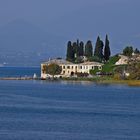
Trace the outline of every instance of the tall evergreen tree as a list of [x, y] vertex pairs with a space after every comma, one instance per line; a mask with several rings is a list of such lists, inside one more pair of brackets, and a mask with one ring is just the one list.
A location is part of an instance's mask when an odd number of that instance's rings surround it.
[[73, 62], [74, 60], [74, 49], [71, 42], [72, 41], [68, 41], [67, 46], [67, 52], [66, 59], [69, 61]]
[[104, 57], [105, 61], [108, 61], [110, 57], [111, 53], [109, 43], [108, 36], [106, 34], [105, 44], [104, 53]]
[[73, 47], [74, 55], [74, 59], [78, 57], [79, 56], [78, 52], [79, 54], [78, 49], [77, 42], [73, 42]]
[[77, 46], [79, 46], [79, 39], [77, 39]]
[[85, 56], [87, 56], [89, 58], [93, 56], [93, 48], [92, 43], [89, 39], [89, 42], [88, 40], [85, 46]]
[[80, 46], [79, 39], [77, 39], [76, 48], [76, 58], [80, 56], [81, 56], [80, 53]]
[[104, 57], [103, 53], [103, 50], [104, 44], [102, 40], [100, 40], [100, 46], [99, 53], [99, 57], [102, 61]]
[[79, 56], [83, 56], [84, 54], [84, 44], [82, 40], [79, 45]]
[[98, 35], [97, 39], [94, 52], [94, 56], [95, 56], [102, 60], [103, 58], [103, 48], [104, 44], [102, 40], [101, 40], [99, 36]]
[[97, 57], [99, 56], [99, 52], [100, 42], [100, 37], [98, 35], [97, 40], [95, 45], [94, 56], [98, 56]]

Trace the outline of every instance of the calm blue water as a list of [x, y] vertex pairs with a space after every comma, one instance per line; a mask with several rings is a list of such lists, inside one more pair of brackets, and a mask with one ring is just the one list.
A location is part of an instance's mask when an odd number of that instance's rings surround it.
[[39, 78], [40, 76], [40, 67], [0, 67], [0, 77], [20, 77], [29, 76], [33, 76], [35, 72]]
[[55, 82], [33, 81], [0, 81], [0, 140], [140, 140], [140, 87], [130, 87], [123, 85], [97, 85], [93, 83], [87, 82]]

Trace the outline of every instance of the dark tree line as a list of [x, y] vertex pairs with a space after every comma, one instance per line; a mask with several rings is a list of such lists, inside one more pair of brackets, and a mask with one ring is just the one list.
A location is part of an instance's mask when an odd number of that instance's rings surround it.
[[133, 52], [133, 47], [131, 46], [127, 46], [123, 51], [123, 55], [131, 57], [129, 56], [132, 56], [132, 54], [134, 51]]
[[130, 57], [131, 57], [133, 53], [136, 54], [140, 54], [140, 52], [138, 48], [137, 47], [134, 51], [134, 48], [132, 46], [128, 46], [124, 48], [123, 51], [123, 55]]
[[72, 62], [76, 62], [77, 59], [82, 56], [86, 56], [88, 59], [89, 60], [93, 60], [95, 61], [94, 57], [95, 58], [101, 61], [101, 62], [104, 61], [108, 61], [110, 57], [111, 53], [109, 43], [108, 36], [106, 35], [105, 43], [105, 47], [103, 42], [98, 35], [97, 40], [95, 45], [94, 54], [93, 52], [93, 48], [92, 41], [88, 40], [86, 44], [84, 46], [84, 42], [82, 40], [80, 43], [78, 39], [77, 42], [73, 42], [73, 44], [70, 40], [67, 44], [67, 54], [66, 58], [67, 60]]

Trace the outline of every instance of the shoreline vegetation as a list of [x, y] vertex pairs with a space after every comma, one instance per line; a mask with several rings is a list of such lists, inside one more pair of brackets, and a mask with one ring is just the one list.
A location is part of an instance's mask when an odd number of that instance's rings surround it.
[[109, 78], [108, 77], [104, 78], [106, 77], [102, 78], [98, 77], [100, 78], [63, 78], [62, 80], [66, 81], [64, 80], [69, 81], [85, 81], [94, 82], [98, 84], [125, 84], [129, 86], [140, 86], [140, 80], [124, 80]]
[[[84, 77], [78, 78], [70, 77], [72, 78], [68, 78], [54, 79], [47, 79], [42, 81], [51, 81], [49, 82], [54, 81], [75, 81], [73, 82], [77, 81], [81, 82], [81, 81], [85, 82], [83, 81], [91, 82], [99, 84], [124, 84], [130, 86], [140, 86], [140, 80], [124, 80], [114, 79], [110, 77], [102, 77], [88, 78]], [[25, 80], [43, 80], [40, 78], [24, 77], [1, 77], [0, 80], [20, 80], [18, 81], [22, 80], [20, 81]]]

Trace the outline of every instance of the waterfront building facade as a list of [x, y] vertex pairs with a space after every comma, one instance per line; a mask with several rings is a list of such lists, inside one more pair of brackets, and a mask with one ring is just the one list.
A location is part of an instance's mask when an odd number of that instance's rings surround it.
[[103, 64], [102, 63], [94, 62], [86, 62], [78, 64], [75, 64], [70, 62], [63, 59], [52, 59], [54, 60], [50, 60], [46, 62], [43, 62], [41, 65], [41, 78], [44, 79], [51, 77], [52, 77], [51, 75], [46, 72], [44, 68], [51, 64], [53, 64], [53, 63], [58, 65], [60, 66], [62, 70], [60, 75], [55, 75], [55, 77], [76, 77], [77, 73], [88, 74], [88, 75], [90, 74], [90, 70], [94, 70], [95, 68], [99, 70], [103, 70], [102, 69]]

